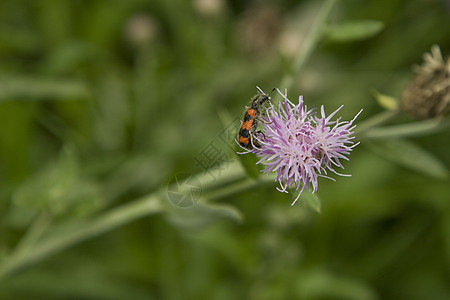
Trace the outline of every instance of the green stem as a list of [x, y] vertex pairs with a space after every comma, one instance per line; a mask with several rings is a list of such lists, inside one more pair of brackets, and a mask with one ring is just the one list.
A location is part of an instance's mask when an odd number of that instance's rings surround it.
[[[3, 260], [0, 266], [0, 280], [4, 279], [18, 271], [33, 265], [54, 254], [64, 250], [78, 243], [100, 235], [115, 229], [126, 224], [144, 217], [165, 211], [163, 203], [167, 200], [165, 187], [155, 192], [126, 204], [106, 212], [92, 219], [81, 223], [73, 224], [68, 228], [63, 229], [61, 228], [48, 232], [42, 233], [40, 230], [38, 239], [29, 237], [20, 242], [14, 252]], [[245, 173], [239, 163], [235, 161], [226, 166], [221, 166], [223, 170], [217, 178], [212, 176], [207, 172], [196, 175], [197, 179], [201, 182], [202, 188], [206, 191], [219, 188], [231, 182], [245, 178]], [[182, 186], [178, 193], [185, 194], [189, 193], [188, 186]]]
[[283, 89], [287, 89], [291, 88], [293, 83], [296, 76], [300, 71], [316, 47], [322, 36], [324, 32], [325, 24], [329, 14], [336, 0], [326, 0], [323, 4], [306, 38], [298, 55], [295, 59], [293, 63], [293, 72], [286, 74], [282, 79], [279, 87]]
[[160, 196], [156, 194], [151, 195], [137, 200], [133, 202], [114, 209], [90, 221], [79, 224], [76, 228], [72, 228], [63, 232], [58, 232], [46, 238], [44, 238], [32, 249], [27, 249], [27, 251], [21, 251], [15, 252], [5, 259], [3, 263], [0, 267], [0, 280], [5, 278], [13, 274], [18, 271], [36, 263], [51, 255], [68, 248], [73, 245], [85, 240], [95, 237], [112, 230], [139, 218], [160, 212], [162, 209]]
[[33, 247], [33, 246], [46, 231], [50, 225], [52, 220], [52, 216], [47, 212], [43, 212], [39, 214], [32, 224], [28, 227], [27, 231], [21, 239], [15, 248], [14, 252], [19, 253], [24, 252]]
[[370, 129], [379, 125], [381, 125], [387, 122], [395, 117], [399, 114], [399, 111], [395, 110], [387, 110], [389, 111], [384, 111], [358, 124], [356, 128], [355, 129], [355, 135], [359, 138], [365, 137], [365, 133]]
[[248, 177], [241, 180], [236, 181], [228, 185], [213, 190], [205, 195], [205, 199], [206, 198], [210, 200], [215, 200], [221, 198], [225, 198], [253, 188], [270, 182], [275, 182], [276, 175], [270, 175], [268, 176], [264, 175], [257, 179]]

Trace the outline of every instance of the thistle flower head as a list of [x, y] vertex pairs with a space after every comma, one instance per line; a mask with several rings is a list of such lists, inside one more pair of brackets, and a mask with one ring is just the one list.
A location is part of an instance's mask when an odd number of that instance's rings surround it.
[[354, 121], [361, 111], [350, 121], [332, 120], [335, 114], [340, 110], [342, 106], [327, 117], [323, 105], [318, 115], [314, 110], [309, 110], [303, 101], [303, 97], [299, 96], [299, 104], [294, 104], [287, 97], [287, 90], [284, 95], [278, 90], [283, 99], [278, 105], [277, 110], [272, 104], [266, 110], [266, 115], [262, 117], [263, 131], [254, 136], [260, 146], [247, 151], [256, 154], [260, 159], [258, 163], [262, 163], [265, 167], [263, 171], [267, 174], [273, 171], [277, 173], [276, 181], [280, 183], [279, 192], [287, 192], [287, 188], [295, 188], [299, 193], [292, 205], [296, 202], [306, 187], [314, 192], [318, 190], [318, 177], [325, 177], [334, 180], [326, 175], [328, 171], [343, 176], [349, 176], [337, 173], [336, 167], [343, 168], [340, 159], [348, 160], [347, 156], [358, 143], [353, 142]]
[[401, 104], [402, 109], [415, 118], [420, 119], [428, 119], [443, 116], [450, 113], [450, 58], [444, 59], [441, 53], [439, 46], [433, 45], [430, 52], [423, 55], [424, 61], [421, 66], [416, 66], [415, 70], [417, 74], [409, 83], [402, 93]]

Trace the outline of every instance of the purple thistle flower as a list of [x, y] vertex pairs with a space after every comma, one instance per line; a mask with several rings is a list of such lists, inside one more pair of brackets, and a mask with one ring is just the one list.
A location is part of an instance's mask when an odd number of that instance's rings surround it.
[[340, 159], [348, 160], [347, 156], [358, 143], [354, 143], [352, 134], [355, 127], [353, 123], [362, 110], [350, 121], [331, 120], [342, 106], [327, 117], [322, 105], [319, 116], [312, 110], [308, 110], [306, 105], [304, 105], [302, 96], [300, 96], [298, 105], [293, 104], [287, 97], [287, 90], [284, 95], [277, 89], [278, 93], [285, 99], [279, 103], [277, 111], [272, 104], [266, 110], [266, 116], [260, 118], [264, 131], [254, 134], [254, 138], [261, 145], [250, 150], [245, 149], [247, 153], [252, 152], [261, 159], [257, 162], [265, 165], [264, 173], [268, 174], [273, 171], [277, 173], [276, 181], [280, 183], [279, 191], [287, 193], [287, 188], [294, 188], [300, 190], [298, 195], [292, 204], [294, 205], [306, 187], [314, 192], [318, 190], [318, 176], [335, 180], [327, 176], [327, 171], [343, 176], [351, 176], [338, 173], [334, 168], [338, 167], [343, 169]]

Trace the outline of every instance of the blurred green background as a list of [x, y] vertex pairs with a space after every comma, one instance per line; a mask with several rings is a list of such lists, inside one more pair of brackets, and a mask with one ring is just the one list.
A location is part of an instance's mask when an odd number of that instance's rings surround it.
[[[299, 52], [322, 1], [131, 0], [118, 1], [1, 0], [0, 5], [0, 269], [21, 246], [39, 244], [40, 234], [89, 220], [146, 195], [164, 190], [173, 175], [182, 172], [194, 174], [204, 171], [195, 159], [212, 142], [225, 153], [228, 161], [238, 160], [220, 137], [221, 132], [241, 116], [245, 105], [256, 92], [256, 84], [266, 92], [279, 85], [283, 76], [292, 72], [291, 62]], [[304, 205], [290, 206], [292, 195], [278, 193], [270, 181], [236, 193], [224, 193], [213, 201], [236, 211], [243, 219], [219, 213], [208, 218], [208, 211], [192, 209], [192, 216], [179, 218], [167, 212], [141, 218], [37, 260], [0, 278], [0, 299], [450, 299], [450, 188], [448, 177], [411, 170], [396, 163], [396, 156], [387, 159], [363, 140], [344, 165], [351, 178], [320, 179], [318, 194], [323, 202], [320, 214]], [[363, 107], [359, 122], [383, 111], [370, 94], [371, 88], [398, 98], [413, 74], [410, 66], [421, 63], [423, 53], [429, 51], [432, 44], [439, 44], [444, 55], [450, 55], [450, 2], [443, 0], [345, 0], [335, 2], [327, 24], [368, 19], [382, 21], [383, 29], [369, 38], [349, 41], [322, 39], [288, 92], [294, 102], [300, 93], [309, 107], [325, 106], [328, 114], [344, 103], [340, 116], [349, 120]], [[450, 132], [446, 131], [408, 139], [438, 160], [441, 166], [450, 166]], [[407, 116], [401, 115], [393, 122], [413, 122]]]

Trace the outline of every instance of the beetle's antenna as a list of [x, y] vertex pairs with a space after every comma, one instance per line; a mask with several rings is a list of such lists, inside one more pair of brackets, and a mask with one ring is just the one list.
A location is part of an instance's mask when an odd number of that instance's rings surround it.
[[270, 96], [276, 89], [277, 88], [273, 88], [269, 94], [266, 96]]
[[256, 87], [261, 94], [264, 95], [265, 95], [265, 94], [259, 86], [256, 86]]
[[263, 95], [270, 96], [276, 89], [277, 88], [273, 88], [270, 93], [266, 95], [262, 89], [260, 87], [256, 86], [256, 87], [261, 94]]

